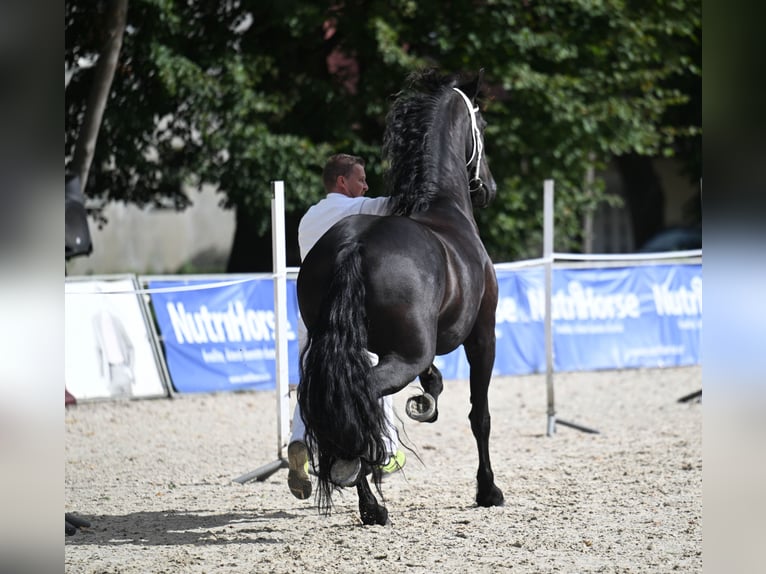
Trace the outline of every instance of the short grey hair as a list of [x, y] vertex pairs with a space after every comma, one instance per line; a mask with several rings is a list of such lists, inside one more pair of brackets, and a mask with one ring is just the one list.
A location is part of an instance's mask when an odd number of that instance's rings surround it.
[[336, 182], [338, 176], [348, 177], [354, 165], [365, 166], [365, 161], [362, 157], [341, 153], [331, 156], [326, 163], [323, 172], [323, 183], [327, 192], [334, 191]]

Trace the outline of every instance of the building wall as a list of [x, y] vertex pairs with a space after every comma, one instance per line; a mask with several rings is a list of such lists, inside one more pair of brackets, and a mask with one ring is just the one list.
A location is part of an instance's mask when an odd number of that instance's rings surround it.
[[90, 256], [76, 258], [67, 263], [66, 270], [68, 275], [112, 274], [118, 273], [157, 274], [177, 273], [182, 270], [205, 272], [224, 272], [235, 229], [235, 213], [217, 206], [221, 197], [211, 188], [206, 188], [201, 192], [189, 192], [194, 205], [182, 212], [150, 208], [140, 209], [132, 205], [113, 203], [106, 207], [105, 214], [109, 222], [100, 230], [91, 219], [90, 226], [94, 249]]
[[687, 224], [685, 220], [686, 216], [683, 210], [686, 203], [692, 199], [698, 191], [699, 187], [691, 184], [686, 176], [681, 174], [679, 163], [671, 158], [662, 158], [654, 160], [654, 167], [663, 184], [665, 192], [665, 227], [680, 226]]
[[[67, 275], [112, 274], [116, 273], [167, 274], [183, 271], [210, 272], [224, 272], [235, 229], [235, 213], [218, 206], [220, 196], [211, 188], [206, 188], [201, 192], [190, 192], [194, 205], [181, 213], [170, 210], [140, 209], [132, 205], [110, 204], [105, 211], [108, 222], [100, 231], [94, 222], [89, 222], [95, 250], [90, 256], [77, 258], [67, 263]], [[593, 253], [626, 253], [634, 250], [630, 220], [625, 206], [613, 207], [602, 204], [594, 215], [593, 234]], [[665, 227], [684, 224], [683, 206], [697, 191], [678, 171], [678, 165], [673, 159], [657, 159], [654, 166], [662, 181], [665, 193]], [[620, 175], [613, 167], [604, 174], [609, 192], [622, 195], [622, 183]]]
[[[630, 214], [625, 203], [621, 206], [610, 206], [604, 203], [599, 206], [594, 216], [593, 233], [593, 253], [629, 253], [635, 250]], [[664, 226], [667, 228], [687, 225], [684, 209], [685, 204], [696, 195], [697, 190], [680, 171], [680, 165], [677, 160], [670, 158], [658, 158], [653, 161], [654, 168], [661, 181], [664, 192]], [[608, 193], [624, 197], [622, 177], [614, 165], [610, 165], [603, 175]]]

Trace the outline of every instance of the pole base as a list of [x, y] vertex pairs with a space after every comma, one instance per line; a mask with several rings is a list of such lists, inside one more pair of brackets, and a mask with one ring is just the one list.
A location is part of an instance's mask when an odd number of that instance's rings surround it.
[[555, 415], [548, 415], [547, 426], [547, 436], [553, 436], [556, 431], [556, 425], [558, 424], [572, 428], [590, 434], [601, 434], [598, 430], [575, 423], [559, 419], [557, 419]]
[[701, 402], [702, 393], [702, 389], [699, 390], [694, 392], [684, 396], [684, 397], [679, 398], [677, 402], [682, 403], [688, 402], [698, 398]]
[[233, 479], [233, 481], [242, 484], [254, 480], [263, 481], [281, 469], [289, 467], [287, 461], [279, 459]]
[[587, 433], [592, 434], [601, 434], [598, 430], [594, 429], [581, 425], [577, 423], [570, 422], [559, 419], [557, 419], [555, 423], [565, 426]]

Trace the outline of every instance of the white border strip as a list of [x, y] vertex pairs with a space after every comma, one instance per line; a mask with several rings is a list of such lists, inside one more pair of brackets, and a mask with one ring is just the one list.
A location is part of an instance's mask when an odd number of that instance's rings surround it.
[[542, 257], [544, 258], [540, 258], [511, 262], [498, 263], [494, 264], [495, 270], [498, 271], [511, 270], [539, 266], [543, 265], [549, 262], [548, 258]]
[[702, 249], [696, 249], [692, 250], [686, 250], [662, 252], [637, 253], [595, 254], [559, 253], [553, 252], [553, 258], [558, 260], [579, 261], [619, 261], [642, 260], [668, 259], [698, 257], [702, 257]]
[[[131, 291], [97, 291], [81, 292], [67, 291], [66, 295], [97, 295], [102, 294], [106, 295], [121, 294], [144, 294], [159, 293], [180, 292], [193, 291], [224, 287], [258, 280], [264, 277], [251, 277], [249, 278], [217, 282], [198, 285], [188, 285], [173, 287], [146, 289], [139, 289]], [[185, 278], [178, 281], [188, 281]]]
[[[558, 260], [587, 262], [592, 261], [646, 261], [702, 257], [702, 249], [665, 252], [608, 254], [583, 254], [554, 252], [551, 259], [546, 257], [510, 262], [494, 263], [495, 271], [504, 271], [543, 266], [548, 263]], [[184, 292], [226, 287], [253, 281], [274, 278], [273, 274], [259, 273], [250, 277], [238, 279], [214, 281], [211, 275], [204, 276], [212, 281], [208, 283], [159, 288], [147, 288], [130, 291], [67, 291], [66, 295], [85, 295], [142, 294]], [[192, 275], [178, 275], [174, 276], [139, 276], [141, 284], [151, 281], [171, 281], [186, 282], [200, 280]], [[121, 277], [121, 275], [108, 275], [106, 276], [69, 276], [66, 282], [102, 278], [106, 281]], [[296, 278], [300, 270], [300, 267], [285, 267], [287, 278]], [[232, 274], [221, 274], [224, 276]]]

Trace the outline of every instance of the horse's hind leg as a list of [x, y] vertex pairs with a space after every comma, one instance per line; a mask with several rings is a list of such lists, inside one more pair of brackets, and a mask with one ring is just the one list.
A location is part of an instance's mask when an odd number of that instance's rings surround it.
[[487, 339], [477, 337], [470, 342], [466, 341], [464, 347], [470, 366], [470, 387], [472, 407], [469, 416], [471, 426], [478, 448], [479, 467], [477, 473], [477, 491], [476, 500], [478, 505], [486, 507], [503, 505], [504, 499], [502, 492], [494, 483], [494, 476], [491, 465], [489, 451], [490, 419], [488, 400], [488, 389], [491, 377], [492, 366], [494, 362], [494, 331], [492, 337]]
[[419, 375], [420, 382], [424, 390], [424, 394], [410, 397], [407, 401], [406, 407], [406, 411], [409, 417], [420, 422], [427, 422], [432, 423], [436, 421], [438, 417], [438, 398], [443, 389], [443, 382], [442, 375], [436, 366], [432, 364], [428, 369]]
[[366, 525], [386, 525], [390, 523], [387, 509], [383, 506], [379, 504], [372, 491], [366, 476], [363, 476], [357, 485], [357, 490], [359, 501], [359, 509], [362, 522]]

